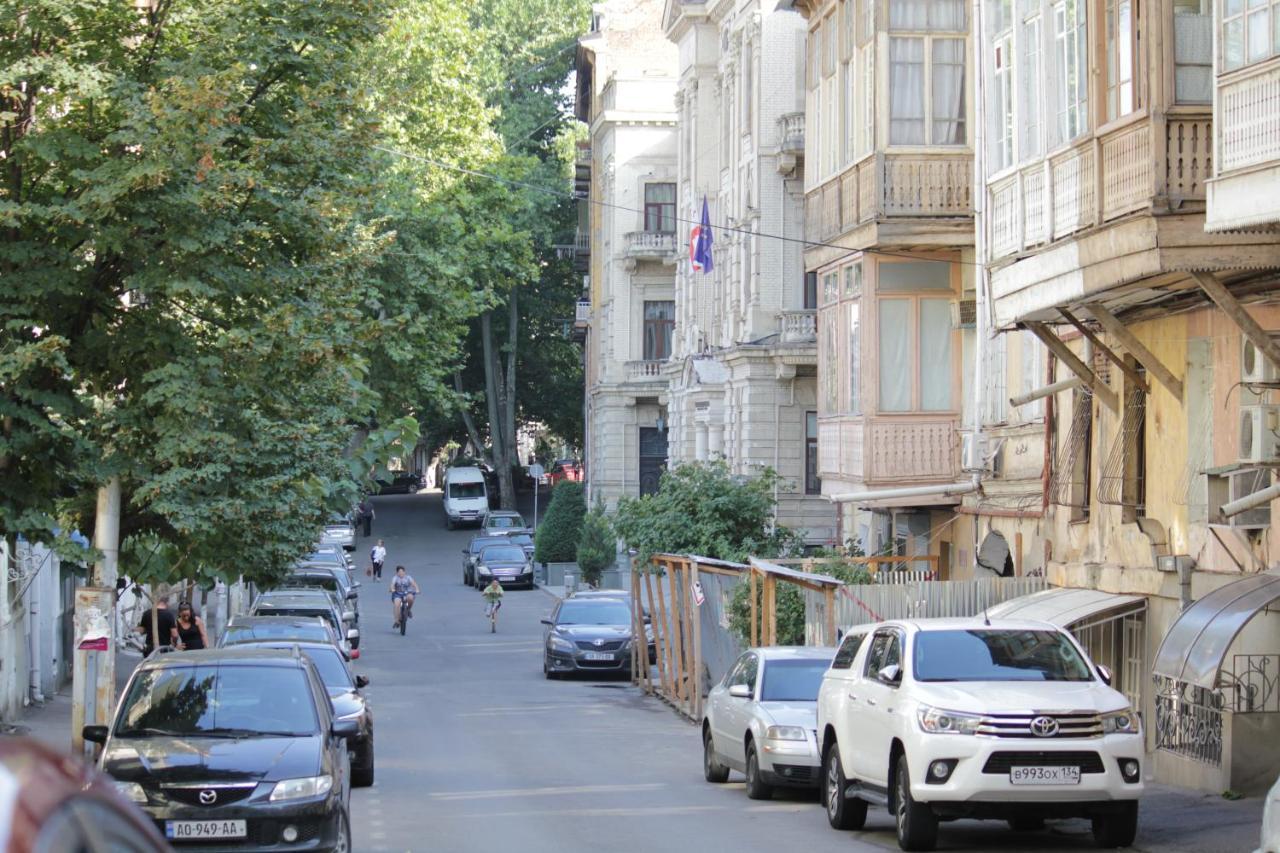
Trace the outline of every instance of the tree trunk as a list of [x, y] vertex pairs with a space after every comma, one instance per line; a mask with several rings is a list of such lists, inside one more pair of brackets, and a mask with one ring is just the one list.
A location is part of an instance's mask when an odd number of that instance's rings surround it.
[[[480, 452], [483, 452], [483, 443], [470, 410], [464, 407], [461, 411], [465, 426], [471, 441]], [[455, 390], [459, 397], [464, 397], [465, 395], [462, 384], [462, 380], [460, 371], [455, 371], [453, 375], [453, 381]]]
[[500, 370], [500, 366], [496, 364], [492, 336], [491, 312], [487, 310], [480, 315], [480, 319], [487, 409], [489, 418], [489, 430], [492, 449], [490, 456], [491, 463], [497, 468], [502, 440], [499, 417], [498, 392], [499, 382], [495, 374], [495, 370]]

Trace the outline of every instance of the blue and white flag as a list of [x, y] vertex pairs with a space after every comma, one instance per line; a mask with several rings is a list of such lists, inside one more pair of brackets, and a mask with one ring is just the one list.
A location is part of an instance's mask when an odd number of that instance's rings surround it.
[[704, 195], [701, 224], [693, 227], [690, 240], [690, 259], [693, 270], [705, 273], [711, 273], [714, 267], [712, 253], [713, 235], [709, 217], [709, 210], [707, 200]]

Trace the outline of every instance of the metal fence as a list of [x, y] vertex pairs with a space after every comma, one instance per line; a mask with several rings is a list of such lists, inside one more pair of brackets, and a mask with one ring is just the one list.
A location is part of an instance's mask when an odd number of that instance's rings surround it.
[[[984, 609], [1010, 599], [1035, 593], [1048, 587], [1043, 577], [1023, 577], [1019, 578], [990, 578], [965, 581], [924, 581], [846, 585], [839, 590], [835, 600], [836, 624], [842, 628], [892, 619], [951, 617], [966, 617], [980, 614]], [[806, 641], [812, 643], [822, 637], [826, 618], [824, 597], [814, 592], [806, 592]]]
[[701, 695], [705, 696], [712, 686], [721, 680], [743, 650], [743, 643], [730, 628], [730, 607], [734, 592], [738, 585], [744, 582], [741, 578], [703, 572], [698, 575], [705, 601], [697, 609], [700, 626], [701, 652], [701, 672], [699, 676]]
[[1157, 677], [1157, 689], [1155, 705], [1156, 717], [1156, 748], [1216, 766], [1221, 764], [1223, 719], [1221, 693], [1172, 679]]

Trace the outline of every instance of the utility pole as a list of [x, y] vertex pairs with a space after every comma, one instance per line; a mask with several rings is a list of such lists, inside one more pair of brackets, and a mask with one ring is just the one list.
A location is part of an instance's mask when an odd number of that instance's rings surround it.
[[[75, 601], [75, 648], [73, 662], [72, 753], [82, 755], [84, 748], [82, 732], [85, 724], [107, 725], [114, 707], [115, 687], [116, 586], [119, 558], [121, 506], [121, 483], [117, 475], [99, 487], [94, 532], [94, 546], [102, 556], [94, 565], [91, 586], [77, 590]], [[94, 643], [85, 634], [106, 625], [106, 641]]]

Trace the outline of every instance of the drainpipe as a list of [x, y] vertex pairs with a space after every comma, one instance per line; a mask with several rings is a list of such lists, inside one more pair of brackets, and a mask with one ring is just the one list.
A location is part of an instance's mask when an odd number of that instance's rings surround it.
[[920, 497], [945, 496], [955, 496], [976, 492], [980, 485], [979, 476], [975, 473], [968, 482], [897, 488], [835, 494], [830, 496], [829, 500], [834, 503], [862, 503]]
[[1219, 511], [1223, 517], [1231, 517], [1269, 502], [1280, 497], [1280, 482], [1266, 488], [1220, 506]]
[[38, 598], [36, 594], [36, 584], [32, 583], [28, 592], [30, 600], [27, 636], [28, 646], [27, 650], [29, 671], [29, 694], [31, 702], [43, 702], [44, 698], [42, 694], [40, 680], [40, 634]]

